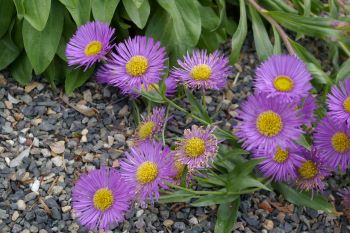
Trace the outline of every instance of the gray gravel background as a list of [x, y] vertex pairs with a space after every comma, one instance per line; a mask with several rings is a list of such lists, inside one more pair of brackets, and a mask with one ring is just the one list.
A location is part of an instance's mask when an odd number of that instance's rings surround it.
[[[60, 93], [53, 91], [46, 82], [34, 82], [25, 88], [18, 85], [4, 72], [0, 77], [0, 232], [26, 233], [31, 232], [88, 232], [85, 228], [80, 226], [71, 208], [71, 189], [79, 174], [104, 165], [118, 167], [123, 152], [128, 149], [135, 127], [131, 112], [131, 104], [128, 99], [117, 93], [114, 88], [98, 85], [92, 81], [80, 89], [68, 100], [60, 97]], [[285, 201], [277, 193], [261, 192], [243, 196], [237, 222], [234, 228], [234, 233], [241, 232], [350, 232], [350, 227], [345, 217], [334, 217], [312, 209], [297, 207]], [[194, 208], [182, 203], [172, 205], [157, 204], [147, 209], [141, 209], [136, 206], [128, 212], [124, 223], [114, 227], [113, 232], [160, 232], [211, 233], [214, 229], [217, 205], [204, 208]], [[228, 88], [223, 92], [208, 93], [206, 98], [209, 114], [214, 114], [220, 106], [221, 110], [217, 118], [221, 126], [227, 129], [232, 129], [238, 105], [251, 91], [253, 71], [258, 61], [247, 46], [239, 64], [235, 65], [235, 72], [241, 72], [238, 79], [230, 78]], [[174, 116], [167, 128], [167, 137], [172, 138], [181, 135], [183, 130], [192, 123], [192, 119], [185, 117], [182, 113], [174, 111]], [[330, 187], [326, 194], [336, 202], [336, 206], [340, 208], [338, 198], [335, 194], [337, 184], [345, 180], [347, 175], [330, 177]], [[16, 157], [23, 157], [20, 163]]]

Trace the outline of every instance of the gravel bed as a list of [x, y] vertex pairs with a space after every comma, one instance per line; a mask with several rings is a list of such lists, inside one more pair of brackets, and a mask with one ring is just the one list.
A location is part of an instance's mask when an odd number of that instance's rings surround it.
[[[88, 232], [85, 228], [80, 226], [71, 207], [71, 188], [80, 174], [103, 165], [118, 167], [123, 153], [132, 142], [131, 137], [135, 128], [130, 100], [117, 93], [114, 88], [98, 85], [92, 80], [67, 100], [57, 91], [53, 91], [46, 82], [34, 82], [25, 88], [18, 85], [4, 73], [0, 75], [0, 232], [41, 232]], [[307, 208], [297, 207], [285, 201], [276, 193], [263, 191], [243, 196], [236, 225], [233, 232], [320, 232], [350, 232], [350, 227], [345, 217], [336, 217]], [[123, 223], [113, 228], [113, 232], [162, 232], [209, 233], [214, 231], [217, 206], [195, 208], [183, 203], [175, 204], [157, 204], [144, 209], [136, 206], [128, 212]], [[253, 72], [258, 60], [247, 46], [240, 63], [235, 66], [235, 73], [240, 72], [238, 79], [230, 78], [228, 88], [222, 92], [206, 92], [206, 100], [210, 115], [216, 113], [219, 105], [221, 110], [216, 118], [220, 126], [226, 129], [232, 129], [238, 105], [251, 92]], [[174, 111], [174, 116], [169, 122], [166, 135], [170, 138], [181, 135], [183, 130], [192, 124], [192, 119], [185, 117], [182, 113]], [[340, 206], [336, 194], [336, 184], [344, 180], [347, 175], [331, 177], [328, 194]]]

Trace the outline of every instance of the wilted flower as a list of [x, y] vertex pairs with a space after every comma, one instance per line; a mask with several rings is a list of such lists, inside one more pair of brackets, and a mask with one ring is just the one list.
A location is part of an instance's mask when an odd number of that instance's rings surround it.
[[311, 80], [311, 76], [307, 69], [306, 65], [300, 60], [296, 56], [288, 55], [273, 55], [266, 61], [258, 67], [256, 73], [255, 86], [257, 91], [264, 93], [269, 97], [278, 97], [279, 100], [283, 102], [294, 102], [298, 101], [302, 98], [307, 96], [309, 91], [312, 87], [309, 81]]
[[90, 67], [95, 63], [108, 58], [106, 56], [113, 47], [109, 44], [111, 40], [115, 30], [109, 27], [108, 24], [96, 21], [97, 22], [90, 22], [86, 24], [79, 27], [67, 45], [65, 53], [68, 61], [68, 65], [76, 65], [85, 67], [85, 70]]
[[148, 87], [152, 84], [158, 83], [164, 73], [165, 63], [167, 59], [165, 49], [161, 47], [160, 42], [155, 42], [152, 38], [148, 38], [144, 36], [137, 36], [132, 39], [130, 38], [124, 42], [118, 44], [116, 48], [116, 53], [112, 53], [110, 58], [97, 73], [97, 81], [101, 83], [107, 83], [107, 84], [119, 87], [123, 93], [131, 93], [136, 91], [140, 92], [142, 88]]
[[192, 89], [211, 89], [218, 90], [223, 89], [226, 85], [227, 79], [231, 72], [231, 68], [228, 59], [217, 51], [213, 53], [208, 55], [206, 50], [194, 50], [191, 57], [189, 53], [184, 57], [184, 61], [178, 60], [179, 68], [174, 68], [171, 72], [171, 76], [179, 81], [179, 82]]
[[165, 121], [165, 108], [163, 107], [154, 107], [151, 114], [144, 118], [143, 118], [138, 127], [136, 131], [136, 136], [137, 140], [141, 141], [153, 138], [153, 136], [157, 133], [161, 132], [163, 125]]
[[243, 147], [248, 150], [255, 150], [255, 149], [267, 151], [277, 147], [278, 146], [284, 149], [289, 147], [290, 143], [299, 138], [302, 132], [300, 128], [302, 122], [298, 115], [298, 111], [295, 111], [296, 106], [293, 104], [281, 104], [278, 97], [268, 98], [263, 94], [256, 94], [248, 97], [245, 102], [241, 104], [241, 108], [238, 112], [238, 122], [236, 134], [240, 142], [243, 142]]
[[339, 166], [343, 172], [346, 170], [350, 163], [350, 129], [346, 127], [346, 123], [338, 124], [327, 115], [318, 125], [315, 130], [314, 141], [315, 146], [321, 151], [326, 160], [328, 165], [335, 170], [337, 170]]
[[346, 206], [344, 207], [350, 208], [350, 187], [347, 187], [338, 192], [338, 195], [342, 197], [343, 203]]
[[183, 164], [188, 166], [189, 171], [208, 167], [210, 162], [214, 159], [218, 151], [218, 143], [216, 138], [213, 134], [214, 128], [209, 127], [205, 128], [193, 125], [191, 129], [185, 129], [183, 139], [177, 142], [177, 147], [175, 151], [175, 156], [179, 162]]
[[102, 168], [98, 170], [93, 170], [86, 175], [82, 175], [75, 185], [72, 191], [72, 205], [81, 223], [91, 229], [99, 228], [107, 230], [110, 224], [122, 221], [124, 213], [129, 209], [132, 196], [132, 187], [123, 181], [119, 173], [113, 169]]
[[257, 151], [254, 156], [256, 158], [260, 159], [260, 158], [264, 159], [259, 165], [259, 169], [263, 174], [264, 176], [272, 178], [275, 181], [287, 181], [295, 179], [297, 176], [297, 172], [296, 167], [299, 167], [304, 160], [304, 158], [299, 155], [300, 151], [300, 147], [292, 144], [289, 148], [285, 149], [281, 149], [280, 147], [275, 147], [272, 151], [267, 153], [263, 150]]
[[309, 150], [303, 149], [301, 154], [305, 159], [297, 169], [298, 173], [298, 177], [296, 183], [298, 187], [302, 190], [311, 191], [316, 191], [320, 190], [321, 191], [325, 188], [325, 184], [323, 179], [330, 174], [328, 168], [327, 163], [325, 159], [316, 148], [312, 148], [310, 152]]
[[130, 149], [130, 153], [126, 152], [126, 158], [120, 163], [121, 167], [121, 172], [123, 179], [135, 188], [136, 199], [140, 200], [141, 206], [145, 207], [148, 198], [153, 205], [155, 199], [157, 201], [160, 195], [159, 192], [160, 188], [167, 189], [166, 181], [167, 183], [173, 182], [172, 177], [176, 176], [176, 171], [174, 167], [174, 162], [169, 147], [165, 146], [165, 147], [160, 143], [152, 141], [147, 141]]
[[329, 95], [328, 93], [328, 100], [327, 102], [329, 110], [329, 116], [333, 119], [336, 124], [340, 123], [341, 125], [346, 122], [346, 126], [350, 128], [350, 77], [339, 84], [339, 88], [338, 86], [333, 86]]

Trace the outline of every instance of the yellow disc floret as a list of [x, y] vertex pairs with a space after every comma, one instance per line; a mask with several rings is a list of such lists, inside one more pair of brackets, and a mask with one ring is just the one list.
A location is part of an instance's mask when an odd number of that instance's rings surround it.
[[315, 163], [310, 160], [306, 160], [308, 161], [304, 162], [298, 170], [298, 172], [302, 178], [307, 179], [311, 179], [313, 178], [317, 175], [318, 171], [317, 167], [316, 167]]
[[282, 129], [283, 125], [280, 115], [272, 111], [265, 111], [260, 114], [257, 118], [256, 123], [257, 130], [263, 135], [268, 137], [272, 137], [277, 135]]
[[205, 141], [200, 138], [196, 137], [192, 137], [192, 138], [186, 140], [184, 148], [186, 155], [190, 157], [195, 158], [201, 155], [205, 152]]
[[332, 146], [335, 151], [340, 153], [344, 153], [348, 151], [349, 151], [350, 147], [350, 141], [348, 137], [345, 133], [341, 132], [338, 132], [334, 134], [331, 139]]
[[127, 73], [132, 76], [137, 77], [142, 75], [145, 74], [149, 66], [147, 58], [143, 56], [142, 56], [139, 55], [131, 57], [131, 58], [127, 63], [125, 66]]
[[145, 161], [147, 162], [143, 162], [138, 168], [136, 174], [137, 181], [142, 184], [146, 184], [151, 182], [157, 177], [158, 173], [158, 167], [156, 163], [149, 161]]
[[210, 67], [208, 65], [204, 64], [199, 64], [201, 65], [197, 65], [192, 68], [190, 74], [193, 80], [200, 81], [204, 81], [209, 79], [212, 73], [212, 71]]
[[283, 150], [279, 147], [278, 147], [274, 156], [274, 161], [278, 162], [276, 163], [281, 163], [285, 162], [288, 158], [289, 157], [289, 153], [288, 150]]
[[293, 80], [290, 77], [282, 75], [276, 77], [273, 82], [275, 89], [281, 92], [288, 92], [292, 90], [294, 86]]
[[140, 139], [144, 139], [143, 140], [148, 138], [151, 137], [153, 130], [155, 126], [155, 123], [153, 121], [150, 121], [142, 123], [141, 124], [139, 128], [137, 133]]
[[93, 197], [93, 201], [95, 208], [101, 211], [105, 211], [106, 210], [112, 206], [114, 200], [112, 191], [110, 189], [106, 188], [101, 188], [96, 191]]
[[346, 111], [350, 113], [350, 97], [349, 97], [345, 99], [343, 103], [343, 106]]
[[102, 47], [102, 43], [99, 41], [91, 41], [91, 42], [87, 44], [84, 50], [85, 55], [88, 56], [92, 56], [96, 55], [101, 52]]

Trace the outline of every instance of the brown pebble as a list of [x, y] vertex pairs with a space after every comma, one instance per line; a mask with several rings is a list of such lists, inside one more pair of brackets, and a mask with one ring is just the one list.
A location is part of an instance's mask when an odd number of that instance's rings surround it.
[[262, 225], [263, 227], [264, 228], [268, 230], [272, 230], [274, 228], [274, 224], [272, 220], [266, 219]]

